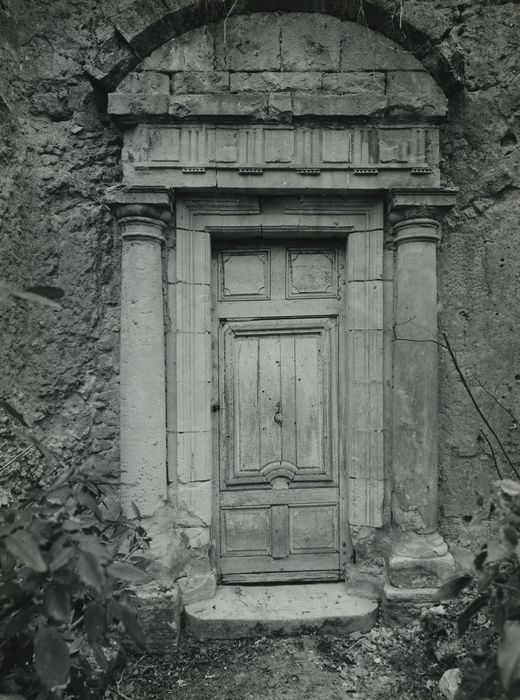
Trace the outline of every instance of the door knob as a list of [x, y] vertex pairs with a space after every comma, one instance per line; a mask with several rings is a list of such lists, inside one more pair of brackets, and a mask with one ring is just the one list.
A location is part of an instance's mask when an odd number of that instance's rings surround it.
[[281, 411], [280, 403], [278, 403], [277, 406], [277, 410], [274, 416], [274, 421], [280, 424], [282, 423], [283, 419], [283, 414]]

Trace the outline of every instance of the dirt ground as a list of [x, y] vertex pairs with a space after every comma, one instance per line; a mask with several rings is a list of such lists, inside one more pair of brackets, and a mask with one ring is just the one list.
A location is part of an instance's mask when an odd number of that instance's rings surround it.
[[182, 639], [177, 650], [164, 657], [131, 657], [121, 676], [106, 694], [106, 700], [261, 700], [271, 699], [298, 700], [304, 699], [332, 700], [438, 700], [444, 697], [438, 689], [438, 682], [444, 671], [461, 665], [467, 653], [468, 640], [458, 640], [453, 630], [454, 618], [453, 611], [439, 605], [426, 612], [421, 619], [404, 628], [392, 629], [378, 624], [367, 634], [355, 633], [347, 637], [304, 633], [298, 637], [202, 642], [187, 638]]

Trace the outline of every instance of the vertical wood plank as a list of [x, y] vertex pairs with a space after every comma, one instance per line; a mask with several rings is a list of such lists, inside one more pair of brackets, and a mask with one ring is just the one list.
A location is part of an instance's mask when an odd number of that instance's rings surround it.
[[282, 459], [297, 465], [296, 434], [296, 414], [297, 410], [296, 401], [296, 373], [295, 360], [296, 338], [289, 336], [284, 336], [280, 337], [281, 351], [281, 404], [283, 415], [283, 422], [281, 425], [281, 451]]
[[278, 409], [278, 405], [281, 401], [280, 372], [280, 337], [266, 335], [259, 337], [259, 360], [258, 364], [259, 410], [260, 460], [262, 466], [273, 461], [279, 461], [281, 457], [281, 425], [275, 421], [274, 417]]
[[250, 338], [242, 338], [234, 341], [237, 345], [237, 363], [234, 369], [235, 375], [235, 380], [237, 387], [237, 403], [235, 407], [236, 443], [236, 468], [238, 472], [256, 470], [260, 470], [260, 439], [258, 427], [258, 396], [259, 392], [258, 359], [259, 346], [258, 339]]
[[271, 554], [274, 559], [282, 559], [287, 557], [289, 553], [289, 509], [288, 505], [273, 505], [271, 508]]
[[320, 451], [322, 432], [322, 417], [320, 413], [320, 402], [322, 390], [321, 362], [318, 358], [317, 336], [300, 336], [296, 341], [295, 359], [296, 375], [296, 425], [298, 466], [321, 466]]

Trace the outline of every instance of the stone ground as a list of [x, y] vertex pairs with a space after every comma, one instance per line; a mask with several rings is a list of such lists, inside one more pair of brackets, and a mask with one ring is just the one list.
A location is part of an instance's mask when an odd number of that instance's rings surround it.
[[[467, 649], [475, 645], [477, 633], [475, 629], [462, 640], [457, 640], [454, 630], [454, 608], [439, 605], [426, 612], [422, 619], [402, 628], [392, 629], [378, 624], [367, 634], [354, 633], [347, 637], [312, 634], [302, 634], [294, 637], [202, 642], [184, 638], [177, 650], [168, 657], [131, 657], [121, 676], [106, 693], [105, 700], [279, 700], [315, 699], [320, 700], [439, 700], [444, 697], [437, 688], [439, 680], [446, 669], [464, 665]], [[479, 625], [484, 628], [490, 624], [481, 619]]]

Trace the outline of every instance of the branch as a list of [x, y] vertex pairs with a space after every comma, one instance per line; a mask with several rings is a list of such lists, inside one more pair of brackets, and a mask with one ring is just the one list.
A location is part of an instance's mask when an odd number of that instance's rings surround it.
[[484, 439], [488, 445], [491, 452], [495, 468], [499, 479], [503, 478], [499, 468], [497, 459], [495, 451], [486, 433], [482, 429], [478, 432]]
[[444, 342], [454, 366], [471, 401], [480, 417], [496, 441], [507, 462], [517, 478], [520, 479], [520, 474], [513, 464], [501, 440], [482, 411], [473, 394], [462, 371], [447, 337], [446, 333], [443, 333]]

